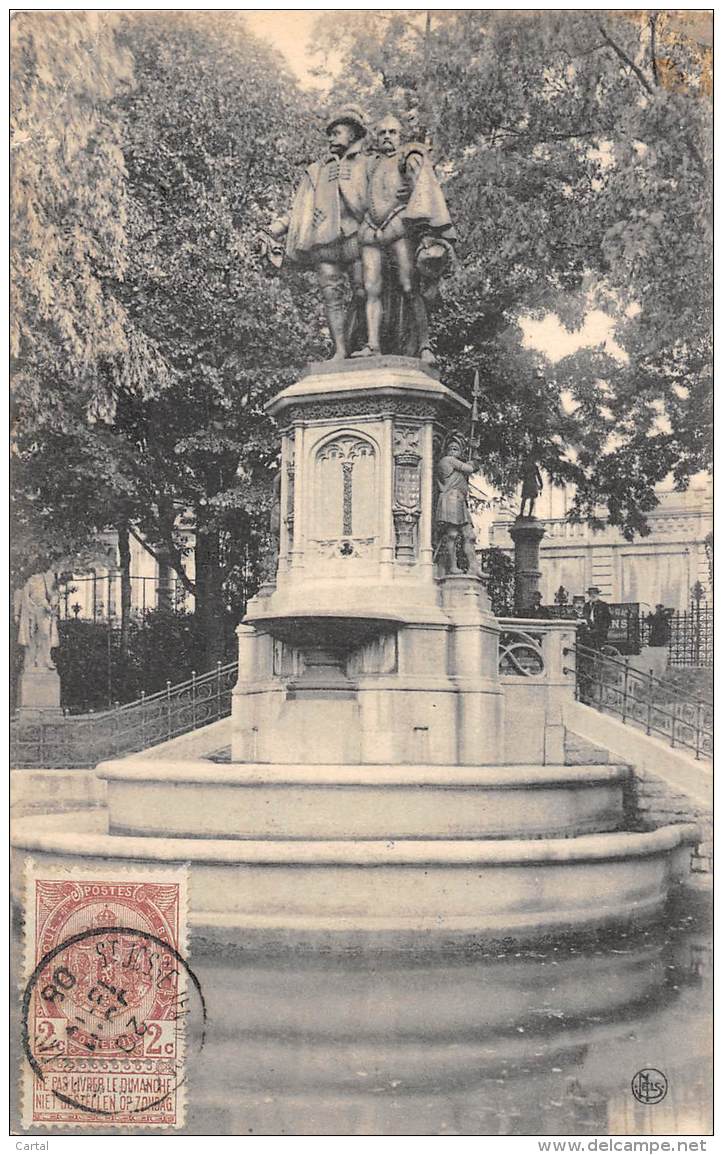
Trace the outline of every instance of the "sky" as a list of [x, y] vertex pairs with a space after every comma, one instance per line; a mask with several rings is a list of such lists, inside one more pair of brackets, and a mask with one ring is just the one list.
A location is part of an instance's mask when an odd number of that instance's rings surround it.
[[565, 328], [554, 314], [549, 314], [542, 320], [523, 318], [518, 322], [523, 333], [522, 343], [525, 348], [536, 349], [546, 355], [553, 364], [582, 347], [603, 345], [605, 353], [620, 361], [628, 360], [625, 352], [617, 343], [614, 338], [615, 321], [610, 315], [600, 310], [592, 310], [586, 316], [583, 326], [579, 329], [571, 332]]
[[[320, 82], [310, 74], [310, 69], [322, 63], [323, 57], [310, 54], [308, 50], [314, 22], [328, 10], [314, 10], [310, 11], [296, 10], [258, 10], [245, 12], [246, 23], [253, 33], [268, 40], [283, 54], [302, 86], [309, 88], [320, 87]], [[333, 68], [333, 59], [329, 62]]]

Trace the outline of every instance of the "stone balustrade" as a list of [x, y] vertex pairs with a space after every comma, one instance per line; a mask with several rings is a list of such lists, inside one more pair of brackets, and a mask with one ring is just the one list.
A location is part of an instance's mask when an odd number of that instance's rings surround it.
[[574, 700], [575, 676], [564, 656], [564, 650], [575, 644], [575, 624], [568, 620], [499, 618], [500, 635], [498, 654], [500, 682], [504, 692], [505, 712], [505, 736], [504, 759], [507, 763], [520, 764], [536, 762], [544, 764], [562, 764], [564, 760], [564, 740], [563, 707], [565, 702]]

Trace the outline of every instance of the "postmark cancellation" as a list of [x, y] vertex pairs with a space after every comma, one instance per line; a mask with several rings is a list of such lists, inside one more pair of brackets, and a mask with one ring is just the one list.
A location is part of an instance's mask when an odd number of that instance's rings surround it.
[[22, 1082], [24, 1126], [120, 1129], [172, 1128], [183, 1126], [188, 1017], [203, 1018], [203, 996], [187, 961], [187, 869], [182, 866], [167, 869], [51, 867], [31, 860], [27, 864], [25, 964], [22, 1027], [24, 1049]]

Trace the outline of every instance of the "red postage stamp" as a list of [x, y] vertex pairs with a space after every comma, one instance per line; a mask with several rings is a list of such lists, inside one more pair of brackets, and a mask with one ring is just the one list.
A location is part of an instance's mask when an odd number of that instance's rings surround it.
[[202, 1014], [203, 1000], [200, 988], [186, 961], [186, 869], [88, 871], [47, 867], [29, 862], [26, 913], [26, 973], [23, 994], [23, 1042], [24, 1046], [23, 1119], [25, 1127], [42, 1125], [125, 1129], [179, 1127], [183, 1121], [187, 1024], [190, 1013]]

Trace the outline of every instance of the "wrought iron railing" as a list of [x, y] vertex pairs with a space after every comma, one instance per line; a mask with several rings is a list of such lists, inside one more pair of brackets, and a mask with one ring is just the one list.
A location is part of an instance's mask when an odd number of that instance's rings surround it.
[[522, 628], [518, 629], [503, 629], [499, 637], [498, 666], [500, 675], [526, 677], [541, 675], [545, 673], [545, 665], [543, 649], [543, 634]]
[[168, 682], [165, 690], [149, 695], [142, 695], [138, 700], [102, 713], [34, 720], [21, 717], [11, 723], [11, 766], [19, 768], [25, 767], [72, 768], [95, 766], [98, 762], [153, 746], [227, 716], [231, 709], [231, 693], [238, 675], [238, 662], [218, 664], [214, 670], [175, 685]]
[[578, 700], [601, 711], [618, 715], [623, 722], [643, 728], [647, 734], [656, 734], [665, 738], [673, 746], [693, 750], [697, 759], [712, 757], [713, 704], [700, 696], [687, 695], [675, 684], [654, 676], [652, 672], [643, 673], [631, 665], [629, 659], [619, 659], [603, 654], [598, 650], [577, 643], [574, 647], [565, 647], [564, 656], [575, 656], [575, 667], [564, 672], [576, 674], [575, 691]]

